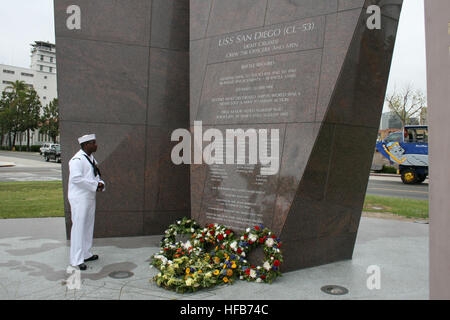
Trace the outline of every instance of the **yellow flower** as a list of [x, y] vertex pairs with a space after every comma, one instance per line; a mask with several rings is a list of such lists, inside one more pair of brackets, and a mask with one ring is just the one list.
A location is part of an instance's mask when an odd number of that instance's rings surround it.
[[199, 270], [198, 273], [202, 273], [202, 270]]
[[220, 271], [216, 269], [213, 273], [214, 275], [218, 275], [220, 272]]
[[227, 276], [232, 276], [233, 275], [233, 271], [230, 269], [228, 269], [227, 272]]
[[234, 269], [238, 266], [237, 265], [233, 263], [231, 267], [233, 269]]
[[220, 258], [219, 257], [215, 257], [214, 260], [214, 262], [218, 264], [219, 262], [220, 264]]
[[190, 272], [190, 268], [186, 268], [186, 274], [189, 274]]
[[228, 281], [229, 281], [227, 277], [224, 277], [223, 280], [226, 284]]

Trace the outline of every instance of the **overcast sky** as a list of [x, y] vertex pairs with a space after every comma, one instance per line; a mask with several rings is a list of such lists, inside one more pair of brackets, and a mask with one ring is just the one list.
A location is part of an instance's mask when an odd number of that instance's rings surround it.
[[[4, 64], [22, 67], [30, 67], [30, 44], [37, 40], [55, 42], [53, 11], [53, 0], [0, 0], [0, 37], [1, 41], [0, 54], [0, 64]], [[400, 89], [410, 84], [426, 93], [426, 71], [424, 17], [424, 0], [404, 0], [404, 4], [397, 39], [388, 87], [388, 91], [392, 91], [394, 87]]]

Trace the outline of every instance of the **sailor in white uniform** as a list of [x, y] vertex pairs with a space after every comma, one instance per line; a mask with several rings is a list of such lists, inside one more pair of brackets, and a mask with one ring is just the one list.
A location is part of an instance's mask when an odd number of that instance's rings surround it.
[[93, 236], [96, 202], [96, 192], [101, 192], [105, 191], [105, 183], [101, 178], [101, 174], [97, 166], [97, 162], [92, 155], [97, 149], [96, 139], [95, 134], [81, 136], [78, 140], [81, 146], [81, 150], [77, 152], [69, 162], [69, 169], [68, 198], [71, 208], [72, 227], [71, 232], [70, 263], [73, 266], [78, 266], [80, 270], [87, 270], [85, 262], [99, 259], [97, 255], [92, 254], [91, 249], [93, 240]]

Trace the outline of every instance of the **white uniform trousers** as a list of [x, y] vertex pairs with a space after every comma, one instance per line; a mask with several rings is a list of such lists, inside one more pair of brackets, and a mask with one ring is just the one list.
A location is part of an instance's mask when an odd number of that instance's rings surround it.
[[70, 259], [70, 264], [73, 266], [77, 266], [85, 262], [83, 261], [89, 258], [93, 255], [90, 250], [91, 250], [93, 241], [93, 234], [95, 218], [96, 199], [91, 199], [79, 198], [69, 200], [71, 208], [72, 220], [71, 236]]

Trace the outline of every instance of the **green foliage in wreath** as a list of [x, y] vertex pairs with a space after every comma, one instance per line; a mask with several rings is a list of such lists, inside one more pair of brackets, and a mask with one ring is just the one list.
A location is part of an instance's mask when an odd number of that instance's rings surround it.
[[[161, 249], [159, 253], [152, 256], [151, 264], [160, 271], [153, 279], [158, 286], [181, 293], [192, 292], [202, 289], [224, 284], [231, 284], [238, 279], [250, 281], [271, 283], [276, 277], [281, 276], [280, 266], [283, 261], [281, 250], [281, 241], [268, 229], [260, 225], [249, 228], [237, 240], [232, 230], [217, 224], [209, 224], [203, 229], [192, 219], [185, 218], [169, 226], [161, 242]], [[256, 266], [249, 264], [246, 258], [250, 251], [260, 245], [264, 246], [265, 260], [261, 266]], [[191, 238], [184, 243], [176, 240], [176, 235], [187, 235]]]

